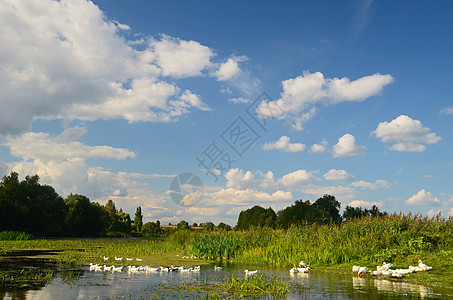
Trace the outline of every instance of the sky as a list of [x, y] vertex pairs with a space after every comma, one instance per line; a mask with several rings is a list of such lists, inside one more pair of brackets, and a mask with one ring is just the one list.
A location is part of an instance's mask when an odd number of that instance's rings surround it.
[[255, 205], [281, 210], [300, 199], [313, 201], [326, 194], [335, 196], [342, 206], [369, 207], [375, 205], [387, 212], [418, 213], [424, 216], [453, 215], [453, 93], [452, 85], [453, 54], [453, 3], [449, 1], [207, 1], [0, 0], [0, 177], [16, 171], [22, 177], [38, 174], [41, 183], [53, 186], [60, 195], [81, 194], [103, 205], [110, 199], [133, 217], [137, 206], [141, 206], [145, 222], [159, 220], [163, 224], [185, 221], [236, 224], [239, 212]]

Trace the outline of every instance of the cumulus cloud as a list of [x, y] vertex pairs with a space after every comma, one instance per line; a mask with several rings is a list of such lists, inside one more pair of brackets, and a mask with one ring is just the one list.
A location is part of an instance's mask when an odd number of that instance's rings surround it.
[[440, 204], [440, 200], [436, 197], [435, 197], [429, 192], [425, 191], [425, 189], [422, 189], [416, 194], [412, 196], [407, 200], [405, 202], [406, 204], [411, 205], [438, 205]]
[[377, 129], [371, 133], [385, 143], [393, 143], [393, 145], [389, 147], [389, 150], [411, 152], [424, 152], [426, 148], [425, 144], [436, 144], [442, 139], [434, 133], [432, 133], [430, 129], [423, 126], [419, 120], [415, 120], [405, 115], [401, 115], [390, 122], [387, 121], [379, 123]]
[[248, 59], [244, 56], [235, 56], [230, 58], [225, 62], [221, 64], [220, 65], [217, 71], [215, 71], [213, 75], [217, 78], [218, 81], [225, 81], [230, 79], [236, 76], [241, 73], [241, 70], [238, 63], [246, 60]]
[[323, 178], [327, 180], [344, 181], [353, 180], [354, 176], [348, 173], [344, 170], [340, 170], [332, 169], [323, 175]]
[[290, 143], [290, 138], [286, 136], [282, 136], [278, 141], [267, 143], [265, 143], [262, 147], [263, 150], [279, 150], [285, 152], [300, 152], [304, 150], [305, 149], [305, 145], [301, 143]]
[[182, 77], [197, 76], [201, 75], [203, 70], [211, 66], [210, 58], [215, 55], [210, 48], [195, 41], [187, 41], [172, 37], [164, 34], [160, 40], [151, 39], [149, 45], [157, 64], [161, 68], [163, 76], [170, 76], [178, 78]]
[[230, 188], [239, 189], [253, 189], [262, 188], [264, 189], [275, 186], [275, 178], [273, 172], [269, 171], [266, 173], [261, 172], [257, 172], [257, 176], [250, 171], [243, 171], [242, 169], [234, 168], [228, 171], [225, 175], [225, 177], [227, 180], [226, 186]]
[[382, 75], [378, 73], [369, 76], [365, 76], [353, 81], [348, 78], [325, 78], [321, 72], [310, 73], [305, 71], [302, 75], [283, 81], [282, 84], [283, 90], [279, 98], [276, 102], [278, 106], [282, 107], [286, 114], [294, 123], [293, 127], [301, 131], [303, 122], [310, 119], [317, 110], [313, 110], [313, 106], [319, 103], [326, 105], [330, 105], [348, 101], [363, 101], [370, 97], [380, 94], [385, 86], [395, 81], [391, 75]]
[[[126, 40], [135, 36], [129, 26], [110, 19], [91, 1], [57, 1], [45, 0], [38, 2], [21, 0], [15, 1], [6, 0], [0, 3], [0, 89], [0, 134], [18, 134], [30, 130], [33, 120], [59, 118], [88, 120], [122, 118], [129, 121], [166, 122], [177, 120], [179, 116], [189, 113], [192, 109], [209, 110], [198, 94], [188, 90], [182, 90], [172, 82], [167, 82], [168, 78], [180, 78], [192, 76], [206, 76], [218, 65], [211, 61], [215, 55], [212, 49], [195, 41], [188, 41], [166, 35], [157, 38], [140, 36], [137, 40]], [[227, 68], [228, 60], [220, 73], [224, 78], [235, 75]], [[233, 57], [230, 61], [238, 63], [244, 57]]]
[[297, 171], [287, 174], [281, 177], [278, 181], [278, 183], [283, 185], [286, 186], [294, 186], [303, 185], [319, 181], [321, 181], [321, 179], [313, 175], [313, 174], [318, 172], [317, 171], [309, 172], [305, 170], [297, 170]]
[[310, 148], [309, 152], [314, 153], [323, 153], [327, 150], [327, 146], [328, 144], [326, 140], [324, 140], [319, 144], [313, 144]]
[[365, 146], [356, 145], [355, 142], [355, 137], [350, 134], [346, 134], [339, 138], [339, 139], [337, 144], [333, 146], [332, 153], [333, 157], [352, 156], [361, 155], [366, 153], [367, 151]]
[[356, 181], [352, 183], [351, 182], [351, 186], [361, 188], [373, 190], [382, 189], [386, 189], [390, 187], [390, 184], [385, 180], [377, 180], [373, 183], [360, 180], [361, 181]]

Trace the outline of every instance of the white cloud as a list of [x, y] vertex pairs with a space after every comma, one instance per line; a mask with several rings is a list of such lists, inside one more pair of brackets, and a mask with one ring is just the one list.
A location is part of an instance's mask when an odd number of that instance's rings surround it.
[[355, 189], [347, 186], [340, 186], [342, 185], [334, 186], [318, 186], [312, 185], [304, 188], [302, 190], [304, 193], [312, 195], [317, 199], [321, 197], [326, 194], [335, 196], [337, 200], [341, 202], [344, 201], [348, 202], [352, 201], [355, 197], [356, 191]]
[[[43, 0], [38, 3], [24, 0], [10, 1], [0, 2], [0, 87], [0, 134], [19, 134], [29, 130], [33, 121], [40, 118], [47, 119], [63, 118], [69, 120], [75, 119], [88, 120], [118, 118], [123, 118], [129, 121], [166, 122], [177, 120], [179, 116], [189, 113], [192, 109], [209, 110], [201, 100], [199, 95], [187, 90], [182, 90], [173, 83], [166, 82], [168, 76], [176, 78], [209, 75], [209, 71], [217, 65], [211, 61], [215, 54], [210, 48], [195, 41], [187, 41], [165, 35], [159, 38], [141, 37], [136, 40], [126, 40], [123, 33], [130, 30], [129, 26], [107, 18], [97, 6], [89, 1], [59, 1]], [[127, 32], [127, 37], [134, 37], [133, 33]]]
[[250, 171], [244, 172], [242, 169], [234, 168], [228, 171], [225, 175], [225, 177], [227, 180], [226, 186], [230, 188], [239, 189], [253, 189], [262, 188], [264, 189], [275, 186], [275, 178], [273, 172], [269, 171], [267, 173], [257, 172], [258, 177], [255, 177], [255, 174]]
[[324, 179], [329, 180], [344, 181], [353, 180], [354, 176], [348, 173], [344, 170], [340, 170], [332, 169], [323, 175], [323, 177]]
[[326, 140], [324, 140], [319, 144], [313, 144], [310, 148], [310, 152], [313, 153], [324, 153], [327, 149], [327, 147], [326, 147], [328, 144]]
[[385, 180], [377, 180], [373, 183], [361, 180], [359, 181], [358, 181], [351, 183], [351, 186], [356, 187], [362, 188], [366, 188], [372, 190], [382, 189], [386, 189], [390, 187], [390, 184]]
[[422, 189], [416, 194], [412, 196], [407, 200], [405, 202], [406, 204], [411, 205], [438, 205], [440, 204], [440, 200], [436, 197], [435, 197], [429, 192], [425, 191], [425, 189]]
[[160, 40], [150, 39], [149, 45], [153, 51], [157, 64], [162, 70], [163, 76], [182, 77], [197, 76], [201, 75], [203, 70], [211, 66], [210, 58], [214, 56], [214, 54], [211, 49], [195, 41], [186, 41], [178, 38], [174, 38], [164, 34]]
[[[82, 132], [84, 133], [83, 128], [72, 128], [66, 130], [59, 136], [53, 139], [46, 133], [38, 133], [30, 132], [17, 137], [11, 137], [7, 138], [3, 145], [8, 146], [12, 155], [20, 157], [26, 160], [33, 159], [37, 159], [41, 161], [66, 160], [75, 160], [79, 159], [86, 160], [89, 158], [98, 158], [122, 160], [128, 158], [133, 158], [137, 155], [129, 150], [120, 148], [115, 148], [108, 146], [89, 146], [73, 140], [67, 140], [70, 139], [79, 138]], [[79, 131], [75, 135], [71, 136], [75, 131]]]
[[305, 145], [301, 143], [290, 143], [290, 138], [286, 136], [283, 136], [277, 141], [269, 143], [265, 143], [262, 147], [263, 150], [280, 150], [284, 152], [300, 152], [304, 150], [305, 149]]
[[220, 65], [217, 71], [215, 71], [213, 75], [217, 78], [218, 81], [224, 81], [229, 80], [241, 73], [241, 70], [238, 63], [246, 60], [248, 59], [244, 56], [235, 56], [230, 58], [225, 62]]
[[278, 181], [278, 183], [283, 185], [286, 186], [292, 186], [303, 185], [319, 181], [321, 181], [321, 179], [313, 175], [313, 174], [318, 172], [316, 171], [308, 172], [305, 170], [297, 170], [297, 171], [287, 174], [281, 177]]
[[347, 205], [351, 207], [361, 207], [370, 208], [374, 205], [375, 205], [380, 208], [383, 207], [383, 203], [374, 201], [372, 202], [361, 200], [354, 200], [350, 202]]
[[439, 209], [432, 209], [428, 211], [426, 215], [427, 215], [428, 218], [430, 218], [434, 217], [440, 213], [441, 213], [441, 210]]
[[214, 201], [216, 205], [255, 205], [258, 203], [268, 203], [284, 201], [289, 201], [293, 199], [291, 192], [283, 191], [279, 190], [271, 194], [265, 192], [252, 189], [239, 190], [232, 188], [227, 188], [211, 194], [208, 196]]
[[362, 101], [372, 96], [380, 94], [383, 88], [394, 81], [392, 75], [382, 75], [378, 73], [369, 76], [365, 76], [353, 81], [347, 78], [332, 78], [334, 79], [325, 78], [323, 74], [319, 72], [311, 73], [305, 72], [300, 76], [283, 81], [282, 84], [283, 90], [276, 104], [283, 108], [287, 115], [294, 123], [293, 127], [301, 131], [303, 122], [310, 119], [317, 110], [313, 110], [313, 106], [321, 102], [328, 105], [335, 104], [347, 101]]
[[332, 153], [333, 157], [350, 156], [361, 155], [366, 153], [367, 151], [365, 147], [365, 146], [356, 145], [355, 142], [355, 137], [350, 134], [346, 134], [339, 138], [339, 139], [337, 144], [333, 146]]
[[447, 115], [453, 115], [453, 107], [447, 107], [443, 108], [440, 112], [440, 114]]
[[423, 126], [419, 120], [415, 120], [405, 115], [401, 115], [390, 122], [380, 122], [376, 130], [371, 133], [385, 143], [395, 143], [388, 148], [395, 151], [416, 152], [423, 152], [426, 148], [424, 144], [436, 144], [442, 139], [434, 133], [430, 132], [430, 129]]
[[245, 104], [249, 103], [252, 101], [249, 99], [247, 99], [240, 97], [236, 98], [232, 98], [228, 99], [228, 102], [236, 104], [242, 103]]

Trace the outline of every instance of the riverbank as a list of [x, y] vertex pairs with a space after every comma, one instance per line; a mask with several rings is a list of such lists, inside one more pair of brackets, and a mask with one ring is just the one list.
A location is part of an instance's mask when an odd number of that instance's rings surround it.
[[[309, 225], [294, 227], [287, 230], [276, 230], [269, 228], [257, 228], [245, 231], [224, 231], [176, 230], [163, 239], [102, 239], [58, 240], [42, 239], [15, 241], [0, 241], [0, 263], [4, 256], [20, 250], [41, 250], [46, 249], [54, 252], [42, 254], [39, 258], [52, 260], [59, 264], [79, 266], [91, 263], [116, 264], [180, 265], [189, 266], [225, 262], [242, 265], [254, 265], [288, 270], [302, 260], [315, 269], [327, 272], [338, 272], [354, 276], [351, 265], [361, 265], [373, 270], [384, 261], [393, 263], [394, 268], [406, 268], [410, 265], [417, 265], [420, 259], [434, 268], [430, 271], [413, 273], [404, 276], [404, 280], [408, 280], [448, 287], [453, 287], [453, 222], [439, 217], [429, 219], [416, 216], [392, 215], [384, 218], [367, 218], [348, 222], [341, 225]], [[123, 261], [118, 261], [114, 258], [123, 257]]]

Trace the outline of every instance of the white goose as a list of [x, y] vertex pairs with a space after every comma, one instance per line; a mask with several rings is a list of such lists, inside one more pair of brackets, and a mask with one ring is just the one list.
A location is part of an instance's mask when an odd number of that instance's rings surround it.
[[290, 269], [289, 272], [292, 273], [297, 273], [298, 272], [298, 268], [294, 267]]
[[122, 261], [123, 259], [123, 257], [116, 257], [115, 255], [115, 260], [118, 261]]
[[253, 275], [259, 272], [257, 271], [259, 270], [250, 271], [247, 269], [242, 272], [246, 275]]
[[109, 266], [109, 267], [105, 265], [103, 267], [104, 272], [105, 271], [112, 271], [113, 266]]
[[298, 270], [297, 271], [301, 273], [308, 273], [310, 269], [310, 267], [300, 267], [296, 269]]
[[112, 271], [115, 272], [121, 272], [123, 268], [123, 266], [116, 267], [114, 265]]
[[103, 260], [106, 261], [110, 260], [109, 259], [109, 257], [103, 256]]
[[358, 277], [362, 276], [363, 277], [368, 271], [369, 273], [369, 269], [366, 267], [360, 267], [357, 273], [358, 273]]
[[420, 269], [422, 269], [424, 271], [431, 270], [432, 268], [432, 267], [425, 264], [420, 260], [418, 261], [419, 263], [419, 265], [418, 265]]

